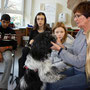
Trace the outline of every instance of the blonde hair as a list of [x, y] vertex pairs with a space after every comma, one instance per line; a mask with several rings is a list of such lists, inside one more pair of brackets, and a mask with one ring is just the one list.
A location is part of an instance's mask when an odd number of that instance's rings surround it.
[[65, 33], [65, 34], [61, 41], [63, 44], [66, 40], [67, 36], [67, 31], [65, 26], [63, 22], [57, 22], [55, 26], [52, 31], [52, 33], [54, 33], [56, 29], [57, 28], [62, 27], [64, 29]]
[[89, 81], [90, 83], [90, 30], [89, 30], [86, 35], [87, 43], [87, 50], [86, 63], [86, 71], [87, 81]]

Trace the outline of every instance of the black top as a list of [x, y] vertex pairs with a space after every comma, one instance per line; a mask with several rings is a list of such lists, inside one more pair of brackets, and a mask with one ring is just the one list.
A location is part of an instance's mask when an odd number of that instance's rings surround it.
[[5, 46], [12, 46], [14, 50], [17, 48], [17, 41], [15, 40], [16, 34], [14, 30], [13, 30], [9, 27], [8, 26], [5, 30], [1, 25], [0, 28], [0, 47]]
[[[37, 36], [39, 34], [38, 30], [32, 30], [34, 29], [30, 30], [29, 39], [28, 45], [30, 41], [30, 40], [34, 39], [36, 35]], [[51, 33], [52, 32], [51, 28], [47, 28], [44, 32], [48, 32], [47, 31]]]

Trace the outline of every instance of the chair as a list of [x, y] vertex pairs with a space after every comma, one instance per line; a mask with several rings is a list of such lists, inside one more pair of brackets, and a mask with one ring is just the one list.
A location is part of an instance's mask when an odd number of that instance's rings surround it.
[[[15, 58], [15, 50], [13, 50], [12, 53], [13, 61], [12, 66], [12, 70], [10, 74], [11, 77], [10, 84], [13, 83], [14, 75], [14, 70]], [[3, 74], [3, 72], [0, 72], [0, 74]], [[2, 61], [1, 60], [1, 62], [2, 62]]]
[[26, 46], [28, 45], [29, 36], [23, 36], [23, 38], [24, 44], [23, 42], [24, 46]]
[[14, 70], [15, 58], [15, 51], [14, 49], [12, 53], [13, 59], [12, 67], [12, 71], [11, 75], [12, 77], [10, 81], [10, 84], [13, 83], [14, 75]]

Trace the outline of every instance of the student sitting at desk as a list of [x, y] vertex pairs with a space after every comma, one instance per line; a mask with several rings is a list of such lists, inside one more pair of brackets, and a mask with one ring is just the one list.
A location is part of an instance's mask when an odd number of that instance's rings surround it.
[[16, 38], [16, 35], [14, 31], [15, 30], [12, 30], [9, 26], [8, 28], [10, 21], [10, 16], [7, 14], [3, 14], [1, 18], [0, 34], [0, 54], [1, 58], [0, 59], [3, 60], [4, 60], [5, 67], [4, 65], [5, 69], [4, 67], [4, 72], [0, 82], [0, 90], [8, 90], [8, 82], [11, 70], [12, 62], [12, 50], [15, 50], [17, 47], [17, 42], [15, 36]]

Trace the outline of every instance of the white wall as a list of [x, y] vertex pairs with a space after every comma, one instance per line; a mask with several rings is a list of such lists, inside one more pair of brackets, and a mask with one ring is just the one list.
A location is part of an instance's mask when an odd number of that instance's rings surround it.
[[[33, 0], [33, 4], [34, 8], [32, 13], [32, 17], [33, 16], [31, 20], [32, 22], [30, 23], [33, 23], [35, 15], [40, 11], [40, 4], [43, 3], [52, 3], [50, 4], [55, 3], [56, 3], [60, 4], [60, 8], [59, 6], [58, 11], [60, 11], [64, 13], [67, 13], [67, 20], [66, 25], [71, 25], [71, 17], [70, 19], [71, 15], [71, 10], [67, 9], [67, 0]], [[57, 16], [58, 16], [58, 15], [57, 14]]]
[[[66, 24], [67, 26], [71, 26], [71, 9], [70, 11], [67, 7], [67, 0], [32, 0], [32, 5], [33, 6], [29, 5], [31, 0], [25, 0], [25, 8], [26, 6], [25, 11], [25, 23], [28, 24], [26, 23], [33, 24], [34, 23], [34, 19], [36, 15], [40, 10], [40, 4], [45, 3], [49, 4], [47, 3], [51, 4], [53, 3], [57, 3], [61, 6], [58, 8], [58, 12], [59, 11], [63, 13], [66, 13], [67, 15], [67, 20]], [[31, 11], [30, 9], [31, 6]], [[58, 16], [58, 15], [57, 14], [57, 16]]]
[[25, 0], [24, 4], [25, 4], [24, 8], [25, 6], [24, 15], [24, 21], [26, 23], [24, 23], [26, 27], [28, 23], [29, 25], [31, 23], [31, 19], [32, 15], [31, 17], [32, 9], [32, 0]]

